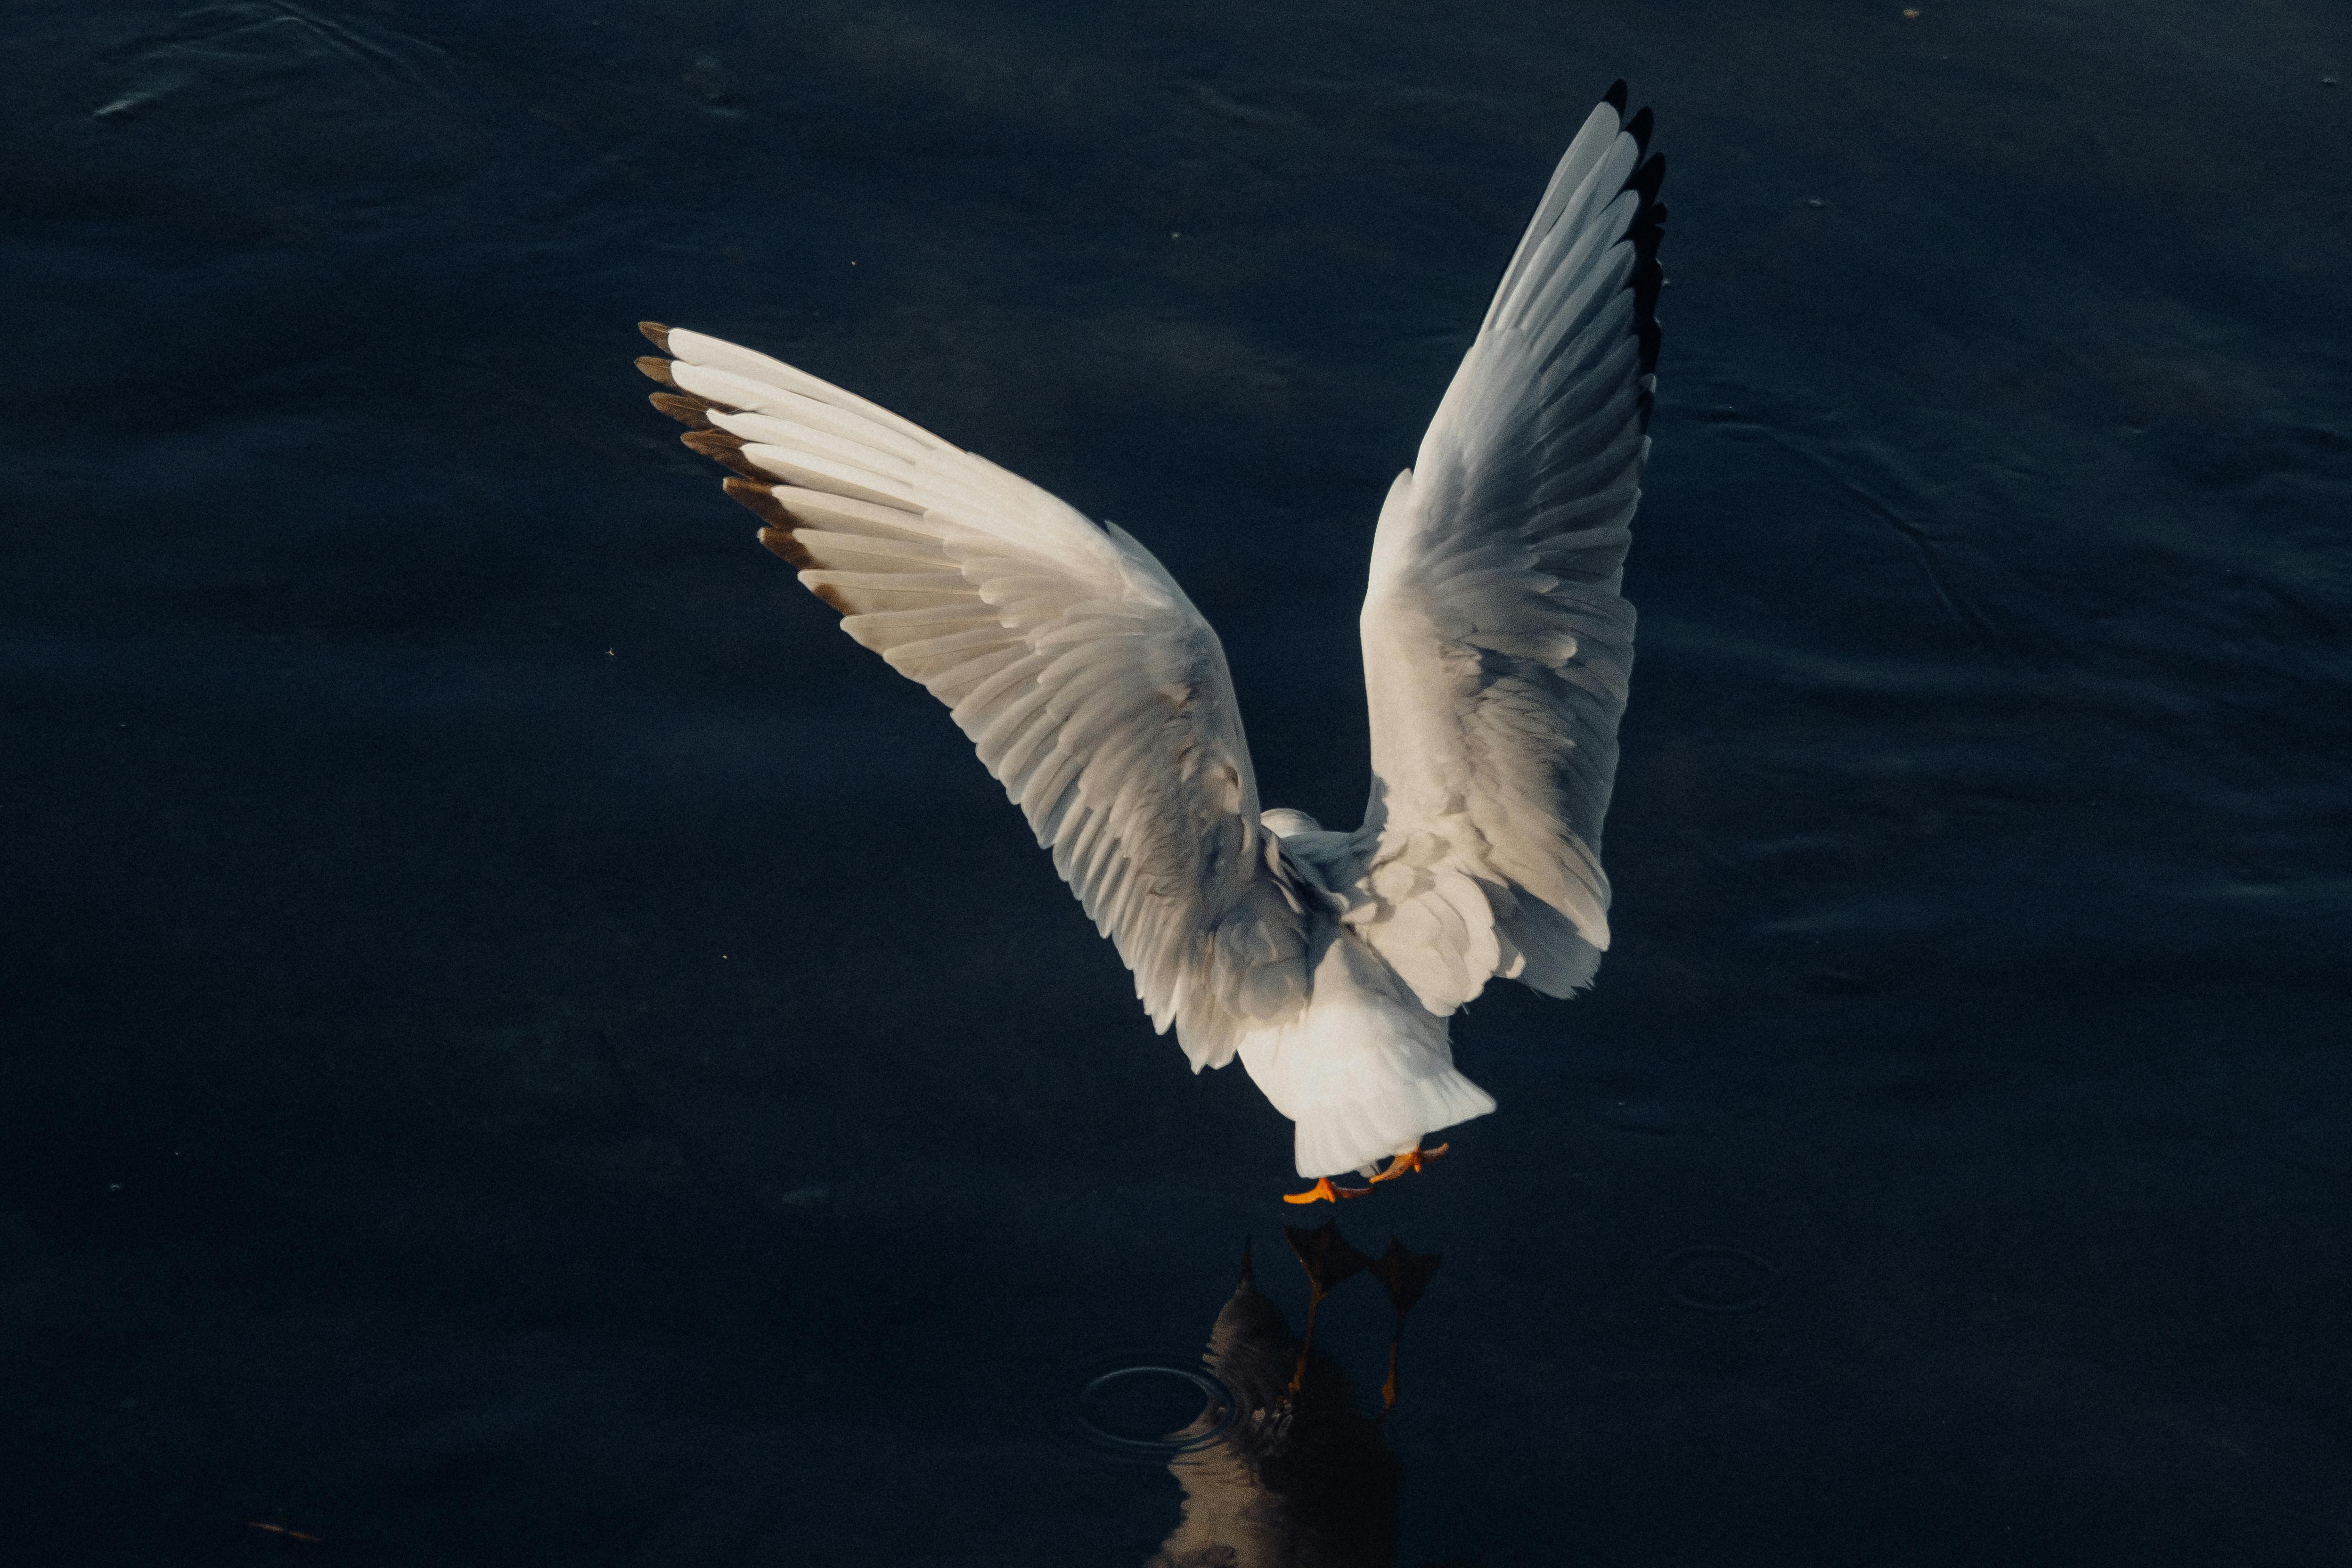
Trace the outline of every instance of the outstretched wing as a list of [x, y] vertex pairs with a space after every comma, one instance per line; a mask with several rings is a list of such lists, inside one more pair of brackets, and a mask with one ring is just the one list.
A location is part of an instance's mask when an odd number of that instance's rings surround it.
[[1287, 1016], [1307, 996], [1304, 926], [1295, 885], [1260, 820], [1256, 787], [1227, 666], [1216, 636], [1161, 564], [1123, 531], [1097, 526], [1049, 493], [874, 405], [775, 360], [704, 334], [646, 324], [645, 332], [673, 359], [641, 358], [640, 368], [674, 389], [652, 400], [689, 426], [684, 442], [737, 471], [725, 489], [761, 519], [761, 542], [800, 569], [800, 581], [845, 616], [844, 630], [947, 704], [1100, 930], [1113, 940], [1157, 1028], [1174, 1024], [1193, 1067], [1223, 1065], [1241, 1026]]
[[1350, 919], [1434, 1013], [1448, 1014], [1499, 973], [1558, 995], [1588, 983], [1608, 942], [1609, 886], [1598, 858], [1631, 662], [1634, 614], [1619, 591], [1644, 459], [1654, 377], [1663, 159], [1645, 155], [1650, 112], [1625, 121], [1622, 82], [1593, 111], [1559, 163], [1475, 340], [1435, 414], [1414, 466], [1397, 479], [1380, 517], [1360, 626], [1370, 700], [1374, 794], [1364, 833], [1375, 838]]

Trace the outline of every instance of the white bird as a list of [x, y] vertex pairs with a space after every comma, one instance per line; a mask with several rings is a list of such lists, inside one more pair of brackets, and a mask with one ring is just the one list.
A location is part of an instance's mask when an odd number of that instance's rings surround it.
[[1498, 975], [1562, 997], [1591, 983], [1608, 941], [1609, 885], [1598, 858], [1630, 668], [1635, 614], [1620, 591], [1654, 399], [1663, 159], [1647, 153], [1650, 111], [1627, 119], [1622, 81], [1590, 115], [1559, 163], [1417, 454], [1390, 489], [1377, 523], [1360, 626], [1374, 779], [1363, 824], [1328, 831], [1301, 811], [1262, 809], [1222, 644], [1170, 573], [1132, 536], [890, 412], [777, 360], [708, 335], [646, 323], [642, 330], [669, 358], [641, 358], [661, 410], [693, 426], [682, 439], [735, 470], [725, 489], [764, 521], [758, 537], [843, 617], [843, 630], [943, 701], [1124, 963], [1158, 1031], [1173, 1026], [1195, 1071], [1239, 1059], [1274, 1106], [1296, 1123], [1296, 1167], [1317, 1185], [1293, 1201], [1356, 1194], [1328, 1178], [1353, 1170], [1380, 1182], [1420, 1166], [1423, 1135], [1492, 1111], [1496, 1101], [1453, 1065], [1448, 1018]]

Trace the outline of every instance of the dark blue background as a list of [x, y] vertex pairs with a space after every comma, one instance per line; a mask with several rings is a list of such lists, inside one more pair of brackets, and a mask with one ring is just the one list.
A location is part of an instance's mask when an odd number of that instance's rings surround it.
[[[1558, 152], [1612, 77], [1656, 108], [1671, 208], [1657, 441], [1627, 585], [1643, 617], [1609, 851], [1619, 922], [1596, 992], [1567, 1006], [1500, 985], [1457, 1023], [1458, 1057], [1503, 1104], [1435, 1168], [1339, 1216], [1368, 1250], [1391, 1229], [1447, 1258], [1406, 1344], [1406, 1563], [2321, 1564], [2352, 1554], [2352, 1085], [2345, 952], [2352, 935], [2352, 16], [2333, 0], [1803, 5], [583, 5], [18, 0], [0, 26], [0, 207], [10, 331], [0, 572], [0, 1555], [45, 1563], [226, 1563], [288, 1550], [247, 1521], [305, 1529], [348, 1563], [1139, 1563], [1174, 1520], [1174, 1483], [1087, 1451], [1062, 1426], [1070, 1370], [1108, 1352], [1197, 1349], [1247, 1234], [1277, 1262], [1290, 1132], [1237, 1071], [1191, 1079], [944, 714], [840, 636], [642, 398], [640, 316], [733, 336], [855, 388], [1129, 528], [1163, 556], [1226, 639], [1267, 799], [1352, 823], [1368, 782], [1352, 621], [1378, 499], [1412, 450]], [[1697, 1312], [1675, 1253], [1736, 1247], [1771, 1290], [1755, 1311]], [[1334, 1344], [1373, 1377], [1387, 1309], [1370, 1292], [1333, 1299]]]

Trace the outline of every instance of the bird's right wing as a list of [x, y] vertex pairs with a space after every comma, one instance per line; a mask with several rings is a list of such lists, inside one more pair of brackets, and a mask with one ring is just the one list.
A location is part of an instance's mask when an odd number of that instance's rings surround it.
[[1609, 888], [1598, 858], [1632, 657], [1634, 615], [1619, 586], [1646, 453], [1655, 358], [1662, 161], [1646, 153], [1648, 110], [1625, 120], [1622, 82], [1592, 112], [1563, 157], [1421, 446], [1416, 463], [1395, 481], [1379, 521], [1361, 623], [1376, 791], [1365, 831], [1375, 836], [1349, 922], [1399, 971], [1431, 1011], [1447, 1015], [1499, 974], [1560, 995], [1589, 980], [1608, 941]]
[[864, 400], [777, 361], [704, 334], [646, 324], [646, 334], [673, 358], [639, 360], [646, 374], [675, 390], [653, 395], [656, 405], [690, 426], [684, 442], [737, 471], [725, 489], [762, 520], [761, 542], [799, 569], [801, 582], [844, 616], [844, 631], [941, 700], [1030, 825], [1099, 930], [1113, 940], [1157, 1028], [1174, 1026], [1195, 1069], [1230, 1060], [1239, 1032], [1291, 1016], [1307, 999], [1306, 943], [1298, 886], [1260, 821], [1256, 785], [1227, 668], [1217, 637], [1160, 563], [1122, 530], [1096, 524], [1046, 491]]

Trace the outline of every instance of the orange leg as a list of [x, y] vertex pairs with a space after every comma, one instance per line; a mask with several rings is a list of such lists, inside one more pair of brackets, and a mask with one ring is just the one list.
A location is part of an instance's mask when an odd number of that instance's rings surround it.
[[1319, 1201], [1330, 1201], [1336, 1203], [1344, 1198], [1352, 1198], [1366, 1195], [1371, 1191], [1370, 1187], [1336, 1187], [1328, 1176], [1319, 1178], [1314, 1187], [1303, 1193], [1284, 1194], [1284, 1202], [1294, 1205], [1306, 1205]]
[[1301, 1390], [1308, 1370], [1317, 1320], [1325, 1292], [1316, 1289], [1311, 1294], [1305, 1331], [1293, 1376], [1286, 1386], [1286, 1396], [1295, 1399]]
[[1427, 1163], [1445, 1153], [1451, 1144], [1442, 1144], [1430, 1149], [1416, 1148], [1396, 1156], [1387, 1167], [1369, 1179], [1375, 1184], [1395, 1179], [1408, 1173], [1425, 1169]]

